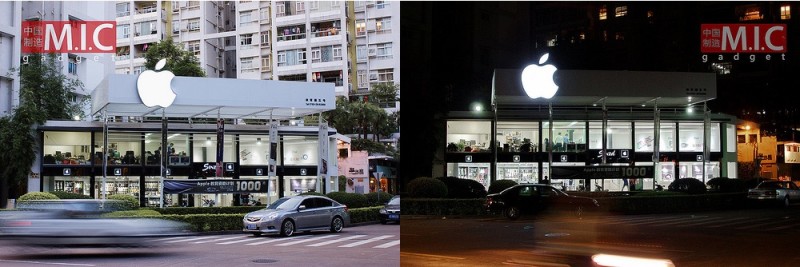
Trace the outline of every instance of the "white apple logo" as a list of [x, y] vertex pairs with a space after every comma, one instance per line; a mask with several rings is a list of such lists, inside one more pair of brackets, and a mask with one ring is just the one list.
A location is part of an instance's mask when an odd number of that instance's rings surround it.
[[[555, 84], [553, 77], [557, 68], [551, 64], [542, 66], [531, 64], [522, 71], [521, 79], [523, 88], [529, 97], [534, 99], [540, 97], [547, 99], [549, 99], [553, 97], [558, 89], [558, 85]], [[549, 53], [545, 53], [539, 60], [539, 64], [543, 64], [549, 58]]]
[[[143, 103], [148, 107], [160, 106], [165, 108], [171, 105], [176, 97], [176, 95], [171, 87], [172, 79], [176, 76], [170, 71], [163, 71], [159, 72], [148, 70], [140, 74], [137, 80], [137, 87], [139, 95]], [[166, 65], [166, 59], [161, 59], [156, 65], [155, 70], [160, 70]]]

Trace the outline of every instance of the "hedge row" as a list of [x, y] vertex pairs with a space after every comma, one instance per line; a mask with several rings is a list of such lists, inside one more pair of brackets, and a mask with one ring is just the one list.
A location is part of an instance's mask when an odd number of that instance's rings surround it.
[[[613, 213], [632, 214], [658, 213], [692, 211], [730, 209], [739, 208], [747, 206], [746, 193], [727, 193], [692, 195], [666, 192], [661, 194], [623, 197], [596, 198], [600, 205], [600, 211]], [[402, 200], [402, 215], [483, 215], [487, 213], [483, 206], [485, 199], [440, 199], [418, 198], [407, 198]]]
[[157, 208], [147, 208], [153, 210], [165, 215], [177, 215], [200, 214], [243, 214], [255, 211], [263, 208], [266, 206], [232, 206], [228, 207], [179, 207]]

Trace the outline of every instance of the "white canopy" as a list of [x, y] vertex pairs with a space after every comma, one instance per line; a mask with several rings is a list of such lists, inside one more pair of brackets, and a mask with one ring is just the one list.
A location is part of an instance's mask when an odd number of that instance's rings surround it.
[[[324, 83], [218, 78], [184, 77], [176, 77], [171, 81], [171, 86], [176, 96], [174, 103], [165, 109], [166, 116], [176, 118], [216, 118], [216, 117], [237, 119], [270, 118], [281, 120], [294, 118], [335, 109], [335, 100], [334, 83]], [[137, 89], [137, 75], [113, 74], [106, 77], [92, 93], [92, 114], [97, 115], [106, 110], [108, 116], [160, 116], [161, 107], [146, 107], [139, 96]]]

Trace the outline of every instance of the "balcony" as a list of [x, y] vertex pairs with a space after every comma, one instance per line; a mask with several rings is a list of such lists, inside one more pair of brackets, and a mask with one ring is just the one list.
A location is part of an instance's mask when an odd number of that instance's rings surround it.
[[277, 41], [288, 41], [305, 39], [306, 37], [306, 33], [304, 32], [300, 32], [302, 33], [292, 34], [279, 34]]

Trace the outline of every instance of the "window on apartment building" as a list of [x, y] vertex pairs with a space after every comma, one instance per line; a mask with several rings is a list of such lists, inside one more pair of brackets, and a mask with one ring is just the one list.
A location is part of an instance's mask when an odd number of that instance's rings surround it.
[[253, 34], [245, 34], [240, 36], [241, 40], [241, 45], [246, 46], [252, 45]]
[[187, 49], [189, 52], [193, 52], [194, 55], [199, 55], [200, 53], [200, 41], [191, 41], [187, 43]]
[[744, 144], [742, 143], [746, 143], [745, 136], [746, 135], [737, 135], [737, 143]]
[[188, 1], [187, 6], [190, 8], [195, 7], [199, 7], [200, 3], [200, 1]]
[[277, 2], [275, 5], [275, 12], [277, 17], [285, 16], [286, 14], [285, 2]]
[[180, 7], [180, 1], [171, 1], [171, 3], [172, 11], [175, 12], [179, 11]]
[[156, 34], [157, 32], [155, 21], [150, 21], [146, 22], [134, 23], [135, 36], [141, 36], [145, 35]]
[[628, 11], [627, 10], [627, 6], [619, 6], [615, 8], [615, 17], [621, 17], [626, 16]]
[[260, 20], [266, 23], [269, 23], [270, 19], [269, 7], [263, 7], [260, 11]]
[[[377, 82], [389, 82], [393, 81], [393, 69], [378, 69], [380, 70], [373, 71], [370, 76], [373, 76], [373, 77], [370, 77], [371, 80], [375, 80]], [[377, 75], [377, 80], [373, 79], [374, 75]]]
[[744, 21], [759, 20], [763, 18], [760, 7], [755, 5], [749, 5], [751, 6], [747, 6], [736, 8], [740, 12], [736, 12], [740, 14], [740, 21]]
[[128, 68], [117, 68], [119, 69], [115, 69], [115, 73], [118, 74], [130, 74], [130, 72]]
[[118, 39], [125, 38], [129, 38], [130, 36], [130, 25], [126, 24], [122, 25], [118, 25], [117, 28], [117, 37]]
[[392, 43], [382, 43], [376, 45], [376, 53], [377, 57], [382, 58], [391, 58], [392, 56]]
[[620, 41], [624, 40], [625, 39], [624, 34], [623, 32], [616, 32], [615, 35], [615, 40]]
[[173, 34], [175, 34], [179, 33], [180, 29], [180, 21], [173, 21], [171, 25]]
[[389, 31], [391, 30], [391, 19], [388, 17], [384, 17], [386, 18], [382, 18], [376, 19], [376, 31], [380, 32]]
[[280, 68], [280, 66], [288, 66], [295, 65], [306, 64], [306, 54], [305, 49], [293, 49], [291, 50], [278, 51], [278, 59], [277, 64]]
[[357, 59], [360, 60], [366, 60], [368, 55], [367, 54], [367, 46], [365, 45], [359, 45], [356, 47], [356, 51]]
[[270, 42], [270, 40], [269, 31], [262, 31], [260, 35], [261, 44], [265, 46], [268, 46]]
[[342, 48], [341, 45], [335, 45], [337, 46], [333, 46], [333, 60], [335, 61], [342, 60], [343, 56], [342, 52]]
[[604, 5], [600, 7], [599, 12], [599, 20], [606, 20], [607, 18], [607, 9], [605, 5]]
[[252, 11], [245, 11], [240, 13], [239, 22], [240, 20], [240, 25], [245, 25], [249, 23], [253, 22]]
[[390, 4], [386, 1], [376, 1], [376, 8], [378, 9], [382, 9], [388, 6]]
[[316, 48], [312, 48], [311, 55], [312, 63], [313, 63], [321, 62], [321, 48], [319, 47], [314, 47]]
[[128, 2], [124, 2], [126, 3], [117, 3], [116, 6], [116, 16], [119, 17], [129, 16], [130, 14], [130, 6]]
[[187, 28], [191, 31], [199, 31], [200, 27], [200, 20], [198, 19], [190, 19], [188, 22]]
[[786, 20], [791, 19], [791, 12], [790, 5], [788, 4], [783, 4], [780, 6], [780, 10], [781, 20]]
[[68, 73], [73, 75], [77, 75], [78, 74], [77, 69], [77, 61], [74, 57], [70, 57], [69, 59], [68, 66]]
[[258, 69], [258, 66], [254, 65], [255, 57], [248, 57], [246, 58], [241, 58], [240, 62], [241, 64], [241, 68], [242, 72], [250, 72]]
[[332, 1], [330, 2], [331, 6], [332, 7], [339, 7], [340, 5], [340, 1]]
[[301, 14], [305, 13], [305, 2], [301, 1], [297, 1], [296, 3], [295, 1], [296, 14]]
[[357, 73], [358, 84], [358, 88], [368, 88], [369, 81], [367, 78], [367, 71], [365, 70], [358, 70]]
[[312, 10], [317, 10], [319, 7], [319, 1], [309, 1], [309, 9]]
[[758, 143], [758, 139], [757, 134], [749, 134], [749, 143]]
[[136, 66], [138, 67], [134, 67], [134, 74], [136, 75], [140, 74], [146, 70], [147, 69], [143, 66]]
[[358, 10], [363, 9], [365, 7], [366, 3], [366, 1], [355, 1], [355, 8]]
[[363, 20], [359, 20], [361, 21], [356, 21], [356, 35], [359, 36], [364, 36], [366, 32], [366, 22]]
[[337, 61], [342, 59], [341, 45], [336, 45], [334, 46], [325, 46], [312, 48], [311, 55], [312, 63], [325, 62]]
[[262, 71], [269, 71], [271, 68], [271, 59], [269, 55], [267, 55], [261, 58], [261, 65]]

